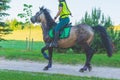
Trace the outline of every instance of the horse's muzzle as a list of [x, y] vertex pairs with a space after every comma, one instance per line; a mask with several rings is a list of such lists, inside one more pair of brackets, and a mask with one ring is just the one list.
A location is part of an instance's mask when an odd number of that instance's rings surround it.
[[35, 23], [36, 21], [35, 17], [33, 15], [30, 19], [32, 23]]

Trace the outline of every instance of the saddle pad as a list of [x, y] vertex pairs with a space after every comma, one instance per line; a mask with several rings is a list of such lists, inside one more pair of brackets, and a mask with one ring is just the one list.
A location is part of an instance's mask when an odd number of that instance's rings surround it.
[[[61, 39], [70, 37], [69, 36], [71, 27], [68, 27], [64, 28], [64, 29], [60, 31], [60, 37], [59, 38]], [[52, 28], [51, 30], [50, 28], [49, 34], [50, 38], [54, 38], [54, 34], [52, 33], [54, 33]]]

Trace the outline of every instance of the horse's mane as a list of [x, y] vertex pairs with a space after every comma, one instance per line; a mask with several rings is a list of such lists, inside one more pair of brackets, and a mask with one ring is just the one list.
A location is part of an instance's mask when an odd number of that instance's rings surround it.
[[44, 12], [47, 23], [47, 26], [50, 28], [55, 25], [56, 25], [55, 21], [53, 20], [50, 14], [48, 9], [44, 8], [43, 7], [43, 12]]

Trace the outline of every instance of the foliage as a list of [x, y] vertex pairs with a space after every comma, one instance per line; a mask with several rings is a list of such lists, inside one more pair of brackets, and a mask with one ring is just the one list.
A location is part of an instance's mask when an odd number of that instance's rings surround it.
[[19, 12], [18, 17], [23, 18], [24, 18], [26, 24], [27, 22], [29, 25], [30, 22], [30, 18], [32, 15], [32, 9], [31, 11], [32, 5], [25, 4], [23, 6], [25, 7], [23, 9], [24, 13], [20, 13]]
[[79, 23], [83, 23], [87, 24], [91, 26], [95, 26], [100, 25], [107, 27], [105, 28], [112, 26], [113, 24], [110, 17], [105, 17], [105, 15], [100, 11], [102, 10], [98, 9], [94, 8], [91, 13], [92, 14], [88, 14], [88, 12], [86, 12], [84, 16]]
[[9, 33], [9, 31], [11, 31], [8, 26], [4, 21], [3, 23], [3, 19], [5, 16], [9, 16], [9, 14], [4, 12], [10, 8], [11, 7], [7, 4], [11, 1], [9, 0], [0, 0], [0, 41], [5, 39], [2, 38], [2, 36]]
[[14, 20], [6, 20], [6, 22], [9, 26], [10, 29], [14, 30], [21, 29], [21, 25], [16, 25], [18, 24], [18, 20], [16, 19], [12, 19]]
[[[13, 20], [6, 20], [5, 22], [8, 24], [10, 29], [14, 31], [15, 30], [28, 29], [29, 29], [28, 25], [29, 27], [29, 24], [21, 22], [16, 19], [11, 19]], [[34, 25], [30, 23], [30, 25], [32, 29], [35, 28], [40, 27], [41, 29], [40, 25]], [[23, 26], [24, 23], [24, 28]]]

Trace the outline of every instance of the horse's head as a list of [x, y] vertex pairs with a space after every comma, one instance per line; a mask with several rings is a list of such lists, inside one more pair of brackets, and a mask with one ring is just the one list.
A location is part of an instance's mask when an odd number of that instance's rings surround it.
[[42, 27], [41, 25], [43, 32], [43, 37], [45, 42], [48, 42], [49, 40], [48, 32], [50, 28], [51, 27], [56, 24], [52, 18], [49, 12], [49, 10], [43, 7], [41, 7], [39, 11], [33, 16], [31, 18], [31, 22], [34, 23], [42, 23]]
[[39, 11], [33, 16], [31, 18], [31, 22], [34, 23], [41, 23], [46, 21], [44, 11], [47, 10], [43, 7], [41, 7]]
[[[48, 25], [47, 26], [48, 28], [53, 27], [51, 26], [56, 25], [55, 21], [53, 20], [49, 12], [49, 10], [43, 7], [41, 7], [39, 11], [33, 16], [31, 18], [31, 22], [34, 23], [42, 23], [42, 25]], [[44, 27], [46, 26], [42, 26]]]

